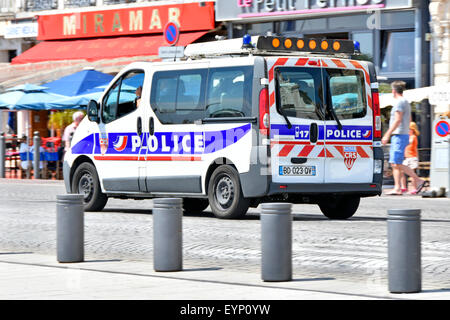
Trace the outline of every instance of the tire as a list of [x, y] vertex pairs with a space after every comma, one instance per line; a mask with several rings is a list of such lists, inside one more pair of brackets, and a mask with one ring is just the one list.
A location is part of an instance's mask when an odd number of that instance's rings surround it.
[[359, 206], [360, 201], [360, 197], [356, 196], [342, 196], [340, 197], [336, 197], [328, 198], [328, 197], [319, 203], [320, 209], [325, 216], [330, 219], [335, 220], [342, 220], [347, 219], [353, 216], [356, 212]]
[[203, 212], [209, 205], [209, 203], [208, 199], [192, 198], [183, 198], [183, 208], [184, 212], [188, 214], [197, 213]]
[[209, 203], [213, 213], [217, 218], [228, 219], [238, 218], [245, 215], [249, 207], [250, 203], [249, 199], [244, 198], [242, 191], [238, 172], [232, 167], [228, 165], [223, 165], [214, 170], [209, 181], [208, 188], [208, 195]]
[[84, 194], [84, 211], [101, 211], [105, 206], [107, 202], [108, 198], [106, 194], [102, 193], [97, 173], [94, 165], [88, 162], [84, 162], [75, 170], [72, 181], [72, 193]]

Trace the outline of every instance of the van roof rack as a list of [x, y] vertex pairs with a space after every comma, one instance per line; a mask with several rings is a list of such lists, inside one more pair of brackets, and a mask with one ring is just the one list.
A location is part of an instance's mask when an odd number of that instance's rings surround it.
[[358, 41], [333, 39], [306, 38], [290, 37], [266, 36], [252, 36], [246, 35], [242, 38], [206, 42], [187, 45], [184, 52], [185, 57], [194, 59], [197, 58], [230, 55], [278, 55], [282, 54], [289, 55], [296, 55], [315, 54], [339, 56], [346, 56], [360, 53], [359, 49], [359, 45]]

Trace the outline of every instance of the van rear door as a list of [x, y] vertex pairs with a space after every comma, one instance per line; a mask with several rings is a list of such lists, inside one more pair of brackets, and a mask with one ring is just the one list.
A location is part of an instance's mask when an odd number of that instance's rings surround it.
[[271, 141], [272, 181], [278, 183], [323, 183], [325, 176], [325, 157], [323, 141], [324, 137], [324, 118], [323, 105], [324, 101], [323, 76], [320, 58], [267, 58], [269, 82], [270, 128]]
[[322, 59], [325, 88], [326, 113], [325, 128], [325, 147], [326, 151], [325, 170], [325, 183], [371, 183], [373, 179], [373, 116], [369, 72], [366, 64], [359, 60], [331, 59]]

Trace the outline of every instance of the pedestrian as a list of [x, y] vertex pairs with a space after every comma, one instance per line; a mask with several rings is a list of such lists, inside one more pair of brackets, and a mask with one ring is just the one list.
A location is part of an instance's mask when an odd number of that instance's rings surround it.
[[401, 180], [402, 175], [406, 174], [412, 178], [416, 191], [419, 192], [424, 187], [425, 181], [417, 176], [413, 170], [407, 166], [403, 165], [405, 149], [409, 142], [409, 126], [411, 118], [411, 107], [408, 101], [403, 96], [403, 92], [405, 88], [405, 82], [401, 81], [394, 81], [391, 85], [392, 93], [395, 101], [391, 113], [389, 127], [382, 139], [383, 146], [385, 145], [391, 140], [390, 152], [389, 157], [389, 162], [392, 166], [394, 182], [394, 189], [386, 194], [391, 195], [402, 195]]
[[79, 124], [82, 120], [84, 117], [84, 113], [80, 111], [76, 111], [72, 116], [73, 118], [73, 122], [65, 128], [63, 136], [64, 148], [65, 152], [66, 151], [70, 149], [70, 145], [73, 135]]
[[[405, 159], [402, 164], [412, 169], [412, 172], [417, 176], [415, 171], [418, 167], [418, 138], [417, 138], [420, 134], [416, 122], [410, 122], [409, 131], [409, 143], [405, 150]], [[408, 189], [408, 183], [405, 175], [402, 173], [401, 186], [402, 192], [406, 192]], [[415, 187], [409, 194], [417, 194], [420, 190], [418, 191]]]

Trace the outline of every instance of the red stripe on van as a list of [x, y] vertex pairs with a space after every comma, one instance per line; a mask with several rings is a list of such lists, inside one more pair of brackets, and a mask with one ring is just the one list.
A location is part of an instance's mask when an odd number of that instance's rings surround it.
[[297, 66], [303, 66], [308, 62], [308, 58], [299, 58], [295, 64]]
[[314, 148], [316, 146], [312, 145], [307, 145], [303, 147], [301, 151], [298, 155], [298, 157], [307, 157], [311, 152]]
[[294, 145], [285, 145], [280, 151], [278, 155], [280, 157], [284, 157], [288, 156], [290, 152], [291, 152], [294, 147]]
[[347, 68], [345, 64], [341, 61], [337, 59], [331, 59], [334, 64], [338, 67], [343, 68]]
[[361, 146], [357, 146], [356, 149], [357, 147], [357, 151], [359, 155], [363, 158], [369, 158], [369, 156], [364, 150]]

